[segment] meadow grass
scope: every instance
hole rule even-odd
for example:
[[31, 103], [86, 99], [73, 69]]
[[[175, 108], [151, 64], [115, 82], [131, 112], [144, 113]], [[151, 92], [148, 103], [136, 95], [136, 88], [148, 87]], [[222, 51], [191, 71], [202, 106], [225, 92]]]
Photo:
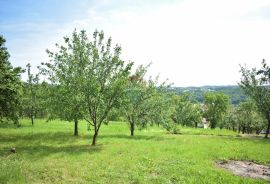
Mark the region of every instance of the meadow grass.
[[[210, 130], [186, 128], [181, 128], [181, 134], [173, 135], [168, 133], [158, 127], [150, 127], [146, 130], [140, 131], [136, 130], [134, 137], [129, 136], [129, 130], [127, 124], [123, 122], [110, 122], [109, 125], [102, 125], [96, 146], [90, 146], [91, 142], [91, 132], [87, 131], [86, 122], [79, 122], [79, 137], [73, 137], [73, 123], [58, 121], [45, 122], [45, 120], [37, 120], [33, 128], [30, 124], [30, 120], [23, 120], [21, 128], [7, 127], [2, 126], [0, 129], [0, 183], [91, 183], [110, 183], [114, 184], [129, 183], [220, 183], [224, 184], [231, 183], [269, 183], [269, 181], [257, 179], [253, 179], [236, 176], [227, 171], [216, 166], [214, 161], [231, 159], [240, 160], [250, 160], [259, 163], [270, 164], [270, 141], [259, 137], [245, 137], [239, 136], [234, 132], [226, 130]], [[17, 152], [16, 154], [10, 152], [10, 147], [15, 147]]]

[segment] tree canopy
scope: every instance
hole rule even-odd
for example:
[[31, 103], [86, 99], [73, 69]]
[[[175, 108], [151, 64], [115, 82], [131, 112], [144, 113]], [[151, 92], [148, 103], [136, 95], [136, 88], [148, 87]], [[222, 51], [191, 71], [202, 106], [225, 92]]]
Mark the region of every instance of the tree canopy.
[[229, 97], [223, 93], [213, 92], [207, 92], [204, 97], [205, 105], [206, 106], [205, 113], [206, 118], [210, 121], [210, 126], [211, 128], [215, 128], [218, 124], [220, 124], [224, 116], [227, 112], [229, 105]]
[[71, 38], [65, 37], [65, 43], [62, 45], [57, 44], [58, 51], [54, 52], [48, 51], [49, 55], [52, 59], [50, 63], [46, 63], [47, 69], [47, 75], [54, 85], [53, 89], [61, 101], [56, 107], [60, 107], [64, 112], [64, 118], [68, 120], [74, 120], [76, 126], [78, 119], [84, 118], [94, 129], [92, 145], [95, 145], [99, 130], [102, 124], [108, 122], [107, 119], [108, 115], [112, 108], [118, 106], [123, 96], [133, 62], [127, 63], [120, 59], [121, 47], [117, 44], [112, 50], [112, 39], [110, 38], [105, 41], [103, 31], [95, 31], [93, 34], [93, 41], [90, 41], [85, 31], [83, 30], [79, 32], [75, 30], [73, 33]]
[[246, 67], [241, 66], [241, 70], [242, 76], [241, 81], [239, 84], [240, 86], [244, 91], [255, 103], [259, 111], [263, 114], [265, 118], [268, 122], [267, 129], [265, 136], [265, 138], [267, 138], [269, 133], [270, 125], [270, 73], [270, 69], [268, 65], [266, 63], [263, 59], [261, 69], [252, 68], [251, 70], [246, 68]]
[[22, 85], [20, 78], [20, 74], [23, 72], [21, 68], [17, 67], [13, 68], [10, 63], [9, 60], [10, 55], [9, 54], [6, 47], [5, 48], [5, 43], [6, 41], [3, 36], [0, 36], [0, 115], [1, 121], [4, 121], [4, 117], [6, 120], [10, 119], [15, 122], [14, 123], [18, 124], [19, 114], [21, 89]]

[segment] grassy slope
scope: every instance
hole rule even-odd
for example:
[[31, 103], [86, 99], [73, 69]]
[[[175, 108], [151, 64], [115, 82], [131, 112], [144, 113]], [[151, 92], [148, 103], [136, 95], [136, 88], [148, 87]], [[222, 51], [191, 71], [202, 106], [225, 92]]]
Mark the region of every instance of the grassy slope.
[[[270, 164], [270, 140], [265, 140], [261, 138], [245, 138], [239, 137], [233, 132], [224, 130], [220, 131], [215, 130], [191, 129], [183, 129], [181, 135], [170, 135], [157, 128], [150, 128], [145, 131], [136, 131], [134, 139], [129, 136], [128, 128], [125, 123], [110, 123], [110, 125], [101, 127], [101, 133], [98, 139], [97, 146], [91, 147], [90, 132], [86, 131], [85, 123], [81, 122], [79, 129], [79, 137], [72, 136], [73, 123], [55, 122], [46, 123], [42, 120], [39, 120], [34, 127], [26, 126], [31, 122], [25, 121], [23, 127], [18, 129], [12, 128], [0, 128], [0, 183], [118, 183], [229, 183], [269, 183], [269, 181], [250, 179], [235, 176], [226, 171], [215, 166], [215, 160], [222, 159], [229, 159], [252, 160], [261, 163], [266, 163]], [[8, 149], [16, 146], [17, 154], [11, 154]]]

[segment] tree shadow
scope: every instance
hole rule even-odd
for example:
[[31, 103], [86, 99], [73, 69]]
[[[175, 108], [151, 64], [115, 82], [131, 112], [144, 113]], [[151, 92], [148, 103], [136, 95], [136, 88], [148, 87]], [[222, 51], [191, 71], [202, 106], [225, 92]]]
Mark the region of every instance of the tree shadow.
[[9, 123], [3, 122], [5, 123], [1, 122], [3, 123], [0, 122], [0, 128], [3, 129], [16, 129], [22, 127], [17, 125], [16, 125], [13, 123]]
[[[26, 155], [26, 157], [31, 157], [36, 158], [48, 156], [52, 154], [63, 154], [76, 155], [84, 153], [93, 153], [97, 152], [101, 150], [101, 145], [91, 146], [91, 142], [89, 139], [89, 144], [82, 145], [80, 142], [84, 138], [81, 136], [76, 137], [71, 134], [67, 132], [55, 132], [51, 133], [45, 132], [39, 132], [35, 133], [27, 133], [11, 135], [7, 134], [3, 135], [0, 134], [0, 145], [5, 145], [0, 147], [0, 156], [21, 155]], [[16, 153], [13, 153], [9, 150], [13, 147], [17, 148], [16, 149]]]
[[230, 138], [236, 137], [240, 137], [236, 134], [237, 135], [229, 134], [225, 134], [211, 133], [195, 132], [180, 132], [180, 135], [185, 135], [200, 136], [211, 136], [216, 137], [214, 136], [219, 137], [232, 137]]
[[132, 136], [123, 134], [104, 134], [106, 135], [101, 135], [100, 134], [99, 139], [111, 139], [111, 138], [116, 139], [120, 139], [137, 140], [151, 140], [160, 141], [165, 139], [166, 138], [155, 135], [136, 135]]
[[39, 132], [35, 133], [30, 133], [24, 134], [26, 133], [21, 134], [9, 135], [0, 135], [0, 143], [11, 143], [9, 142], [15, 143], [18, 141], [24, 141], [30, 144], [33, 144], [39, 142], [47, 142], [59, 144], [64, 143], [70, 141], [74, 141], [81, 137], [80, 136], [76, 137], [71, 134], [67, 132]]
[[85, 145], [73, 145], [53, 146], [41, 145], [21, 146], [17, 146], [16, 149], [16, 153], [12, 153], [9, 148], [5, 148], [1, 150], [0, 151], [0, 157], [7, 157], [12, 155], [21, 156], [23, 155], [32, 159], [36, 159], [37, 160], [41, 158], [55, 154], [60, 154], [60, 155], [64, 154], [73, 155], [77, 155], [85, 153], [89, 154], [93, 154], [101, 151], [101, 147], [100, 145], [96, 146], [92, 146], [89, 144]]

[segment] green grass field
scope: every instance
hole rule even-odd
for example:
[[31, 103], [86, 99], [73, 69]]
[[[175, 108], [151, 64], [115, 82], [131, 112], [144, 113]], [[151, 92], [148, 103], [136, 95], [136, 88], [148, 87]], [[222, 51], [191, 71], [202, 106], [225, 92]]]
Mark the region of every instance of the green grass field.
[[[224, 184], [231, 183], [269, 183], [269, 181], [256, 179], [252, 179], [235, 176], [229, 172], [215, 166], [215, 161], [232, 159], [243, 160], [251, 160], [260, 163], [270, 164], [270, 141], [259, 137], [242, 137], [233, 132], [225, 130], [211, 130], [184, 128], [181, 129], [181, 134], [176, 135], [168, 134], [163, 130], [156, 127], [141, 131], [135, 131], [135, 137], [130, 137], [128, 127], [126, 123], [116, 122], [111, 122], [108, 126], [104, 125], [101, 128], [100, 134], [97, 141], [97, 146], [90, 146], [91, 142], [91, 134], [87, 131], [85, 122], [80, 122], [79, 127], [79, 137], [73, 137], [73, 123], [54, 121], [48, 123], [43, 120], [38, 120], [34, 127], [30, 126], [30, 120], [24, 120], [21, 128], [0, 127], [0, 183], [78, 183], [113, 183], [117, 184], [126, 183], [199, 183], [220, 183]], [[9, 151], [11, 147], [16, 147], [17, 154]]]

